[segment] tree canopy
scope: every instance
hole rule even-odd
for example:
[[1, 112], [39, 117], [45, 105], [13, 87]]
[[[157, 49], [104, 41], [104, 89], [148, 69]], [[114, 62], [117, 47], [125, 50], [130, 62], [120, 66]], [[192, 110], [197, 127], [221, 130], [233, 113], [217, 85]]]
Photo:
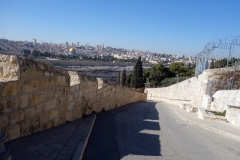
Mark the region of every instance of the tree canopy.
[[161, 64], [158, 64], [152, 67], [144, 73], [144, 78], [146, 78], [146, 82], [148, 83], [148, 86], [154, 86], [152, 87], [159, 86], [160, 86], [162, 80], [167, 77], [170, 76], [174, 76], [171, 72], [170, 74], [168, 70], [163, 64], [159, 63]]
[[172, 63], [169, 68], [170, 71], [179, 76], [192, 76], [194, 72], [193, 71], [193, 70], [188, 68], [184, 66], [184, 63], [180, 62], [174, 62], [176, 63]]
[[[177, 63], [172, 63], [169, 68], [166, 67], [162, 64], [157, 64], [149, 69], [144, 73], [144, 77], [148, 87], [166, 86], [170, 84], [173, 84], [177, 82], [176, 77], [177, 74], [179, 77], [179, 79], [183, 80], [193, 75], [193, 70], [190, 65], [186, 66], [184, 66], [184, 64], [180, 62], [175, 62]], [[181, 77], [183, 78], [180, 78]]]

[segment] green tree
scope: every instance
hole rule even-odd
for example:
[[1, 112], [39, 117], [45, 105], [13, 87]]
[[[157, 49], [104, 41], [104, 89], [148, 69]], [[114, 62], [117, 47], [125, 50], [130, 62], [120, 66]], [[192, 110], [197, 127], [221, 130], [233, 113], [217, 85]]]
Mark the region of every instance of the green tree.
[[[162, 87], [166, 87], [177, 83], [177, 78], [175, 77], [171, 78], [164, 78], [166, 79], [162, 80], [161, 85]], [[189, 78], [190, 77], [179, 77], [178, 80], [178, 82], [180, 82], [185, 80]]]
[[149, 84], [151, 87], [160, 86], [161, 82], [166, 76], [167, 74], [166, 69], [164, 65], [160, 63], [161, 64], [158, 64], [152, 67], [144, 73], [144, 77], [148, 80], [146, 80], [147, 84]]
[[117, 84], [120, 84], [121, 81], [119, 80], [121, 79], [120, 74], [120, 70], [118, 73], [117, 80]]
[[22, 56], [27, 57], [31, 54], [31, 51], [29, 50], [24, 49], [22, 52], [25, 54]]
[[224, 59], [218, 60], [217, 59], [214, 63], [214, 68], [222, 68], [226, 66], [227, 65], [227, 61], [228, 61], [225, 57]]
[[131, 84], [132, 80], [132, 75], [131, 73], [128, 77], [127, 75], [126, 82], [126, 86], [128, 87], [132, 87], [132, 82]]
[[237, 61], [237, 59], [233, 57], [233, 59], [232, 57], [229, 61], [229, 66], [235, 66], [235, 61]]
[[191, 69], [191, 65], [192, 64], [188, 63], [188, 69]]
[[123, 71], [121, 84], [124, 86], [126, 85], [126, 70], [124, 69]]
[[182, 76], [192, 76], [194, 72], [193, 71], [192, 69], [189, 69], [183, 65], [185, 64], [181, 62], [175, 62], [177, 63], [172, 63], [169, 68], [170, 71], [177, 75]]
[[143, 72], [142, 65], [141, 56], [139, 56], [139, 57], [134, 68], [132, 80], [133, 87], [136, 89], [137, 88], [144, 87], [143, 76]]
[[214, 60], [213, 58], [210, 65], [210, 69], [214, 69]]

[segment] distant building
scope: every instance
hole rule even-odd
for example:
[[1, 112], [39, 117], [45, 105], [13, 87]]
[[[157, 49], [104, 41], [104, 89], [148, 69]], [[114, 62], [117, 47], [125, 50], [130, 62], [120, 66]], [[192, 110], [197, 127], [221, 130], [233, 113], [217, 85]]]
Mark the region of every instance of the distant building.
[[32, 39], [34, 46], [36, 43], [36, 39], [34, 38]]
[[113, 57], [118, 59], [122, 59], [123, 58], [122, 55], [116, 54], [112, 54]]
[[76, 51], [76, 49], [74, 48], [70, 48], [69, 52], [67, 53], [65, 53], [65, 55], [70, 56], [77, 56]]
[[79, 47], [79, 42], [77, 42], [77, 47]]
[[96, 49], [102, 49], [102, 45], [96, 45]]
[[159, 63], [156, 61], [149, 61], [149, 63], [155, 64]]

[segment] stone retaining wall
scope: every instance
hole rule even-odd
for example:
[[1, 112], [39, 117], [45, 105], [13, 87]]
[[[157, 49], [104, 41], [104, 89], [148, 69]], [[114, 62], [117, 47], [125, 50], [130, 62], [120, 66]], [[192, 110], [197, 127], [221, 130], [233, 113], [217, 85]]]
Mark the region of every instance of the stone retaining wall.
[[148, 88], [146, 89], [148, 94], [148, 99], [159, 100], [165, 101], [172, 104], [178, 104], [182, 103], [191, 104], [195, 106], [201, 106], [202, 104], [203, 94], [205, 94], [206, 90], [206, 83], [203, 83], [202, 77], [200, 75], [198, 78], [196, 77], [191, 78], [187, 80], [181, 82], [177, 84], [169, 86], [170, 87], [156, 88]]
[[[231, 124], [235, 125], [240, 126], [240, 95], [240, 90], [220, 90], [222, 91], [218, 91], [213, 95], [214, 99], [212, 103], [211, 104], [211, 109], [214, 110], [221, 112], [225, 111], [226, 109], [226, 115], [227, 121]], [[239, 108], [231, 108], [227, 105], [231, 105], [234, 106], [239, 107]]]
[[[1, 82], [0, 83], [0, 123], [2, 132], [6, 134], [6, 141], [12, 140], [24, 136], [43, 130], [51, 128], [72, 120], [78, 119], [93, 112], [100, 112], [103, 110], [109, 110], [133, 102], [146, 100], [146, 94], [138, 92], [129, 88], [119, 86], [115, 84], [111, 84], [104, 80], [89, 76], [80, 74], [76, 72], [69, 72], [63, 69], [32, 60], [20, 58], [15, 56], [0, 55], [0, 71], [2, 71], [0, 75]], [[8, 69], [8, 63], [12, 63]]]
[[[186, 80], [174, 85], [172, 85], [168, 87], [158, 88], [147, 88], [145, 92], [149, 93], [148, 94], [148, 99], [158, 100], [162, 100], [173, 104], [187, 103], [191, 104], [196, 107], [210, 108], [211, 102], [211, 95], [213, 95], [216, 91], [221, 90], [225, 87], [227, 87], [227, 82], [231, 82], [232, 78], [233, 68], [222, 68], [220, 69], [212, 69], [206, 70], [201, 74], [192, 78]], [[240, 87], [240, 70], [238, 70], [235, 75], [235, 82], [233, 88], [235, 89], [239, 89]]]
[[228, 105], [239, 106], [240, 106], [240, 90], [219, 90], [221, 91], [217, 91], [213, 96], [213, 102], [211, 104], [211, 109], [214, 110], [222, 112], [228, 108]]

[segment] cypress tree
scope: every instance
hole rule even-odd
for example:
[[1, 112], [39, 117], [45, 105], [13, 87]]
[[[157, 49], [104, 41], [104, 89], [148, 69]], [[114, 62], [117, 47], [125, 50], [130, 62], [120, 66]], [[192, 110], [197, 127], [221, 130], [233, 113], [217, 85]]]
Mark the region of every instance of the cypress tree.
[[132, 82], [132, 75], [131, 73], [128, 77], [127, 75], [126, 84], [127, 87], [132, 87], [131, 80]]
[[122, 81], [121, 83], [124, 87], [126, 83], [126, 70], [124, 68], [122, 76]]
[[138, 88], [144, 87], [143, 76], [143, 72], [142, 65], [141, 56], [139, 56], [139, 57], [134, 68], [134, 70], [132, 80], [132, 84], [135, 89]]
[[210, 69], [214, 69], [214, 61], [213, 58], [210, 65]]
[[120, 75], [120, 71], [119, 70], [117, 80], [117, 84], [120, 84], [121, 81], [119, 80], [121, 79]]

